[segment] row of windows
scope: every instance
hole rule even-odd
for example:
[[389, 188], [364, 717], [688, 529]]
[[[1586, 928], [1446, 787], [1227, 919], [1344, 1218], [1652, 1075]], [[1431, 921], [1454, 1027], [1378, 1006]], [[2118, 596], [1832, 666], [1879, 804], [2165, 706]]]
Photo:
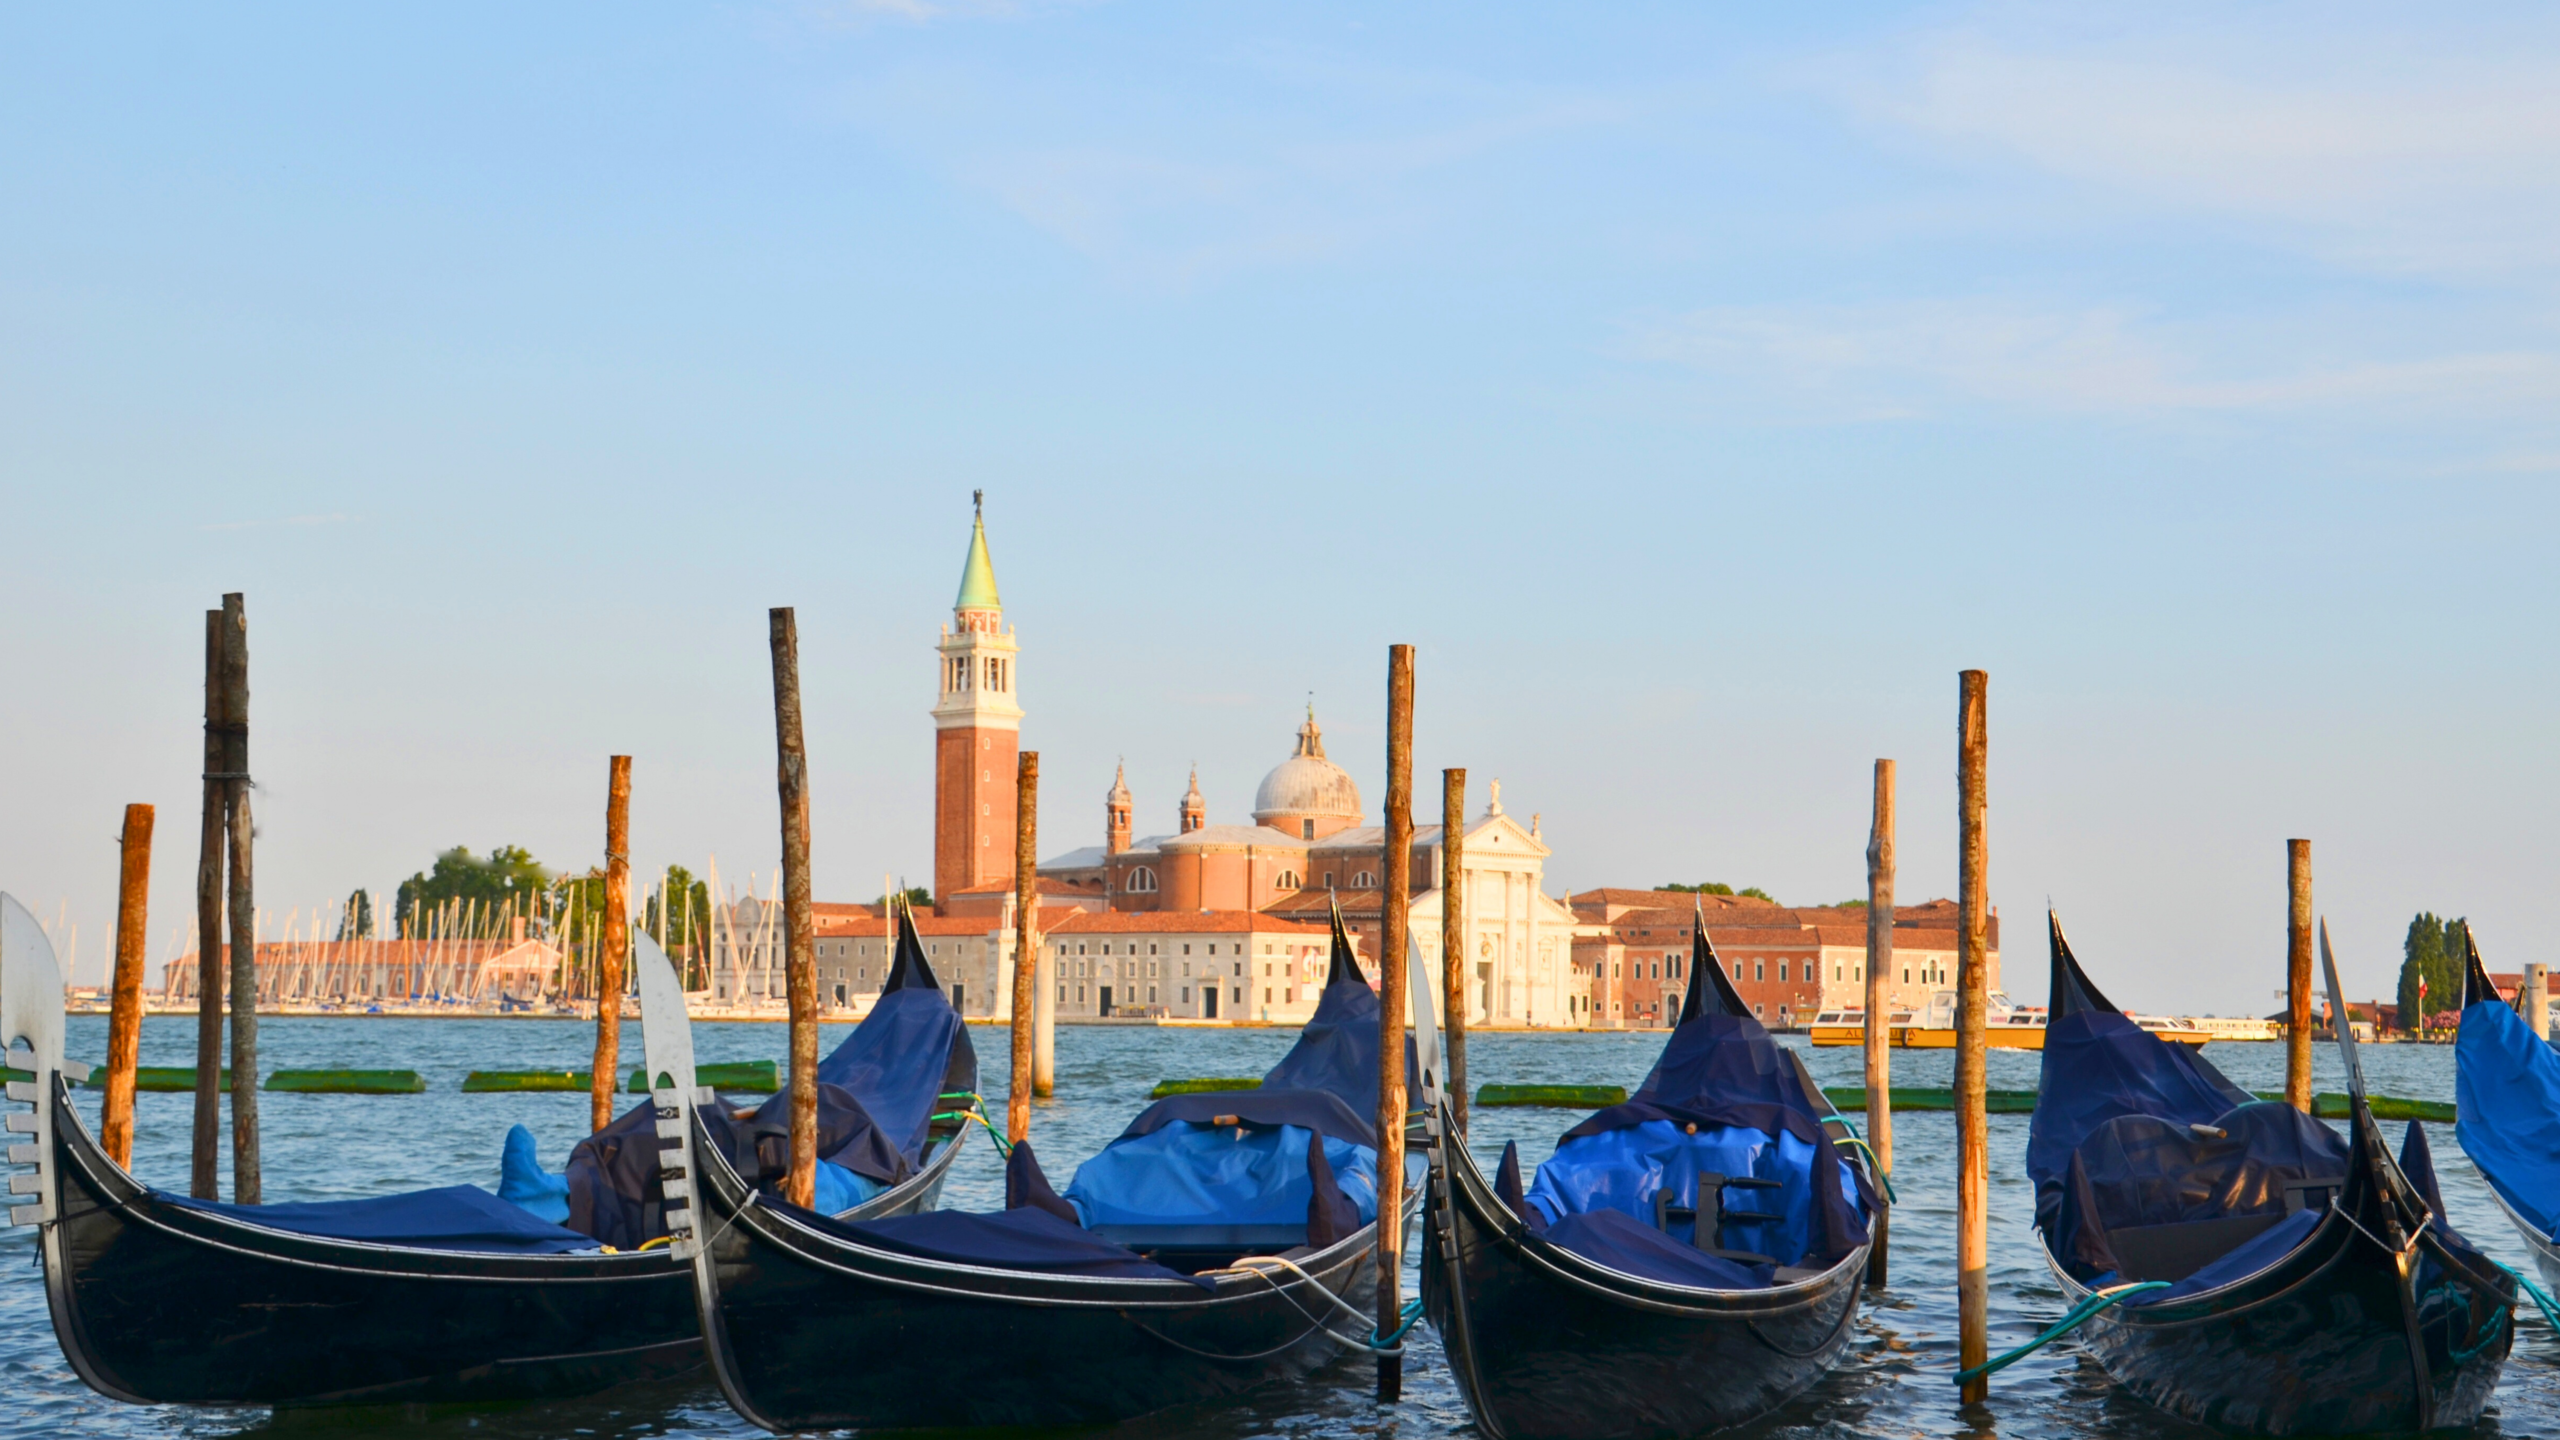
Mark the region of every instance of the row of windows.
[[[1129, 869], [1122, 878], [1121, 887], [1125, 893], [1156, 893], [1159, 888], [1158, 876], [1150, 869], [1142, 866]], [[1299, 889], [1302, 885], [1301, 877], [1293, 870], [1283, 870], [1275, 878], [1275, 888], [1286, 891]], [[1353, 873], [1349, 887], [1359, 891], [1376, 888], [1377, 881], [1373, 872], [1364, 870]], [[1327, 886], [1334, 884], [1334, 874], [1329, 872], [1324, 877]]]

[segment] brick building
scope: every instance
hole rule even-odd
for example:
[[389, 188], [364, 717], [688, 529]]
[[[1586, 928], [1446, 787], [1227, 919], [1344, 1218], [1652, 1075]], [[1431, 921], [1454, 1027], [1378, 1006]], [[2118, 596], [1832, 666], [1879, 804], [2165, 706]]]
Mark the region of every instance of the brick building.
[[[1575, 940], [1573, 960], [1591, 1023], [1663, 1026], [1676, 1021], [1697, 914], [1704, 913], [1710, 942], [1729, 967], [1738, 993], [1766, 1024], [1803, 1025], [1821, 1010], [1863, 1005], [1866, 956], [1866, 913], [1860, 907], [1786, 907], [1754, 897], [1698, 896], [1677, 892], [1595, 888], [1571, 896], [1574, 914], [1597, 930]], [[1924, 1007], [1930, 995], [1955, 983], [1957, 907], [1953, 901], [1896, 907], [1894, 973], [1887, 977], [1887, 994], [1896, 1009]], [[1989, 989], [2001, 988], [1997, 912], [1989, 920]]]

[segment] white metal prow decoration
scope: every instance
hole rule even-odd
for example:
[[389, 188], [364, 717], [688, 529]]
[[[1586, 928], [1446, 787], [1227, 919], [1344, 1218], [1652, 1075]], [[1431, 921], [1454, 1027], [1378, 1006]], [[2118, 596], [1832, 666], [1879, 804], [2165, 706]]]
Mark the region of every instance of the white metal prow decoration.
[[[88, 1067], [65, 1060], [63, 978], [52, 947], [37, 919], [14, 897], [0, 892], [0, 1043], [5, 1043], [7, 1063], [32, 1078], [7, 1082], [5, 1129], [9, 1136], [8, 1219], [14, 1225], [43, 1223], [57, 1218], [53, 1180], [52, 1093], [56, 1073], [76, 1082], [87, 1079]], [[18, 1101], [31, 1105], [31, 1111], [18, 1111]], [[34, 1173], [21, 1173], [20, 1167], [33, 1167]]]
[[[1444, 1066], [1436, 1007], [1437, 994], [1431, 966], [1421, 952], [1416, 934], [1408, 929], [1408, 993], [1411, 998], [1417, 1045], [1416, 1061], [1421, 1073], [1415, 1080], [1421, 1106], [1436, 1126]], [[1389, 1037], [1382, 1037], [1382, 1043], [1393, 1043]]]
[[680, 974], [659, 944], [644, 932], [633, 932], [644, 1046], [645, 1082], [653, 1104], [655, 1131], [661, 1145], [660, 1176], [665, 1205], [663, 1212], [675, 1258], [689, 1260], [699, 1245], [693, 1110], [710, 1092], [698, 1090], [689, 1023]]

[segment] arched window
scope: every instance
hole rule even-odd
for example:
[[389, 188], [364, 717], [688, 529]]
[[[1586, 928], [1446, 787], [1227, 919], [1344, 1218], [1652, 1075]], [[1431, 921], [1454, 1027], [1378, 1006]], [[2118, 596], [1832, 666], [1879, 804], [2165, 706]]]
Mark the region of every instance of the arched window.
[[1276, 879], [1277, 887], [1284, 890], [1294, 890], [1300, 888], [1300, 877], [1292, 870], [1283, 870]]
[[1152, 893], [1158, 890], [1157, 878], [1151, 870], [1145, 867], [1137, 867], [1130, 870], [1127, 874], [1124, 888], [1131, 893]]
[[1364, 870], [1353, 873], [1350, 887], [1357, 890], [1364, 890], [1374, 888], [1376, 881], [1372, 872]]

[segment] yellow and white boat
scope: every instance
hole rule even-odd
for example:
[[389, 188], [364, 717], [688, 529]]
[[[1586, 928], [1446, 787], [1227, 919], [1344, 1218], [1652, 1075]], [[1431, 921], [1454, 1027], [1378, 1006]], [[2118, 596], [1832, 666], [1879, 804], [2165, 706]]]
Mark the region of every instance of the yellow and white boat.
[[[1895, 1011], [1888, 1024], [1889, 1045], [1902, 1048], [1951, 1049], [1955, 1043], [1955, 990], [1936, 990], [1922, 1011]], [[1986, 997], [1986, 1045], [1990, 1048], [2043, 1049], [2047, 1010], [2017, 1005], [2000, 991]], [[1864, 1013], [1862, 1008], [1821, 1011], [1810, 1028], [1812, 1043], [1817, 1046], [1856, 1046], [1864, 1044]], [[2127, 1017], [2164, 1040], [2195, 1046], [2207, 1044], [2215, 1035], [2186, 1020], [2131, 1014]]]

